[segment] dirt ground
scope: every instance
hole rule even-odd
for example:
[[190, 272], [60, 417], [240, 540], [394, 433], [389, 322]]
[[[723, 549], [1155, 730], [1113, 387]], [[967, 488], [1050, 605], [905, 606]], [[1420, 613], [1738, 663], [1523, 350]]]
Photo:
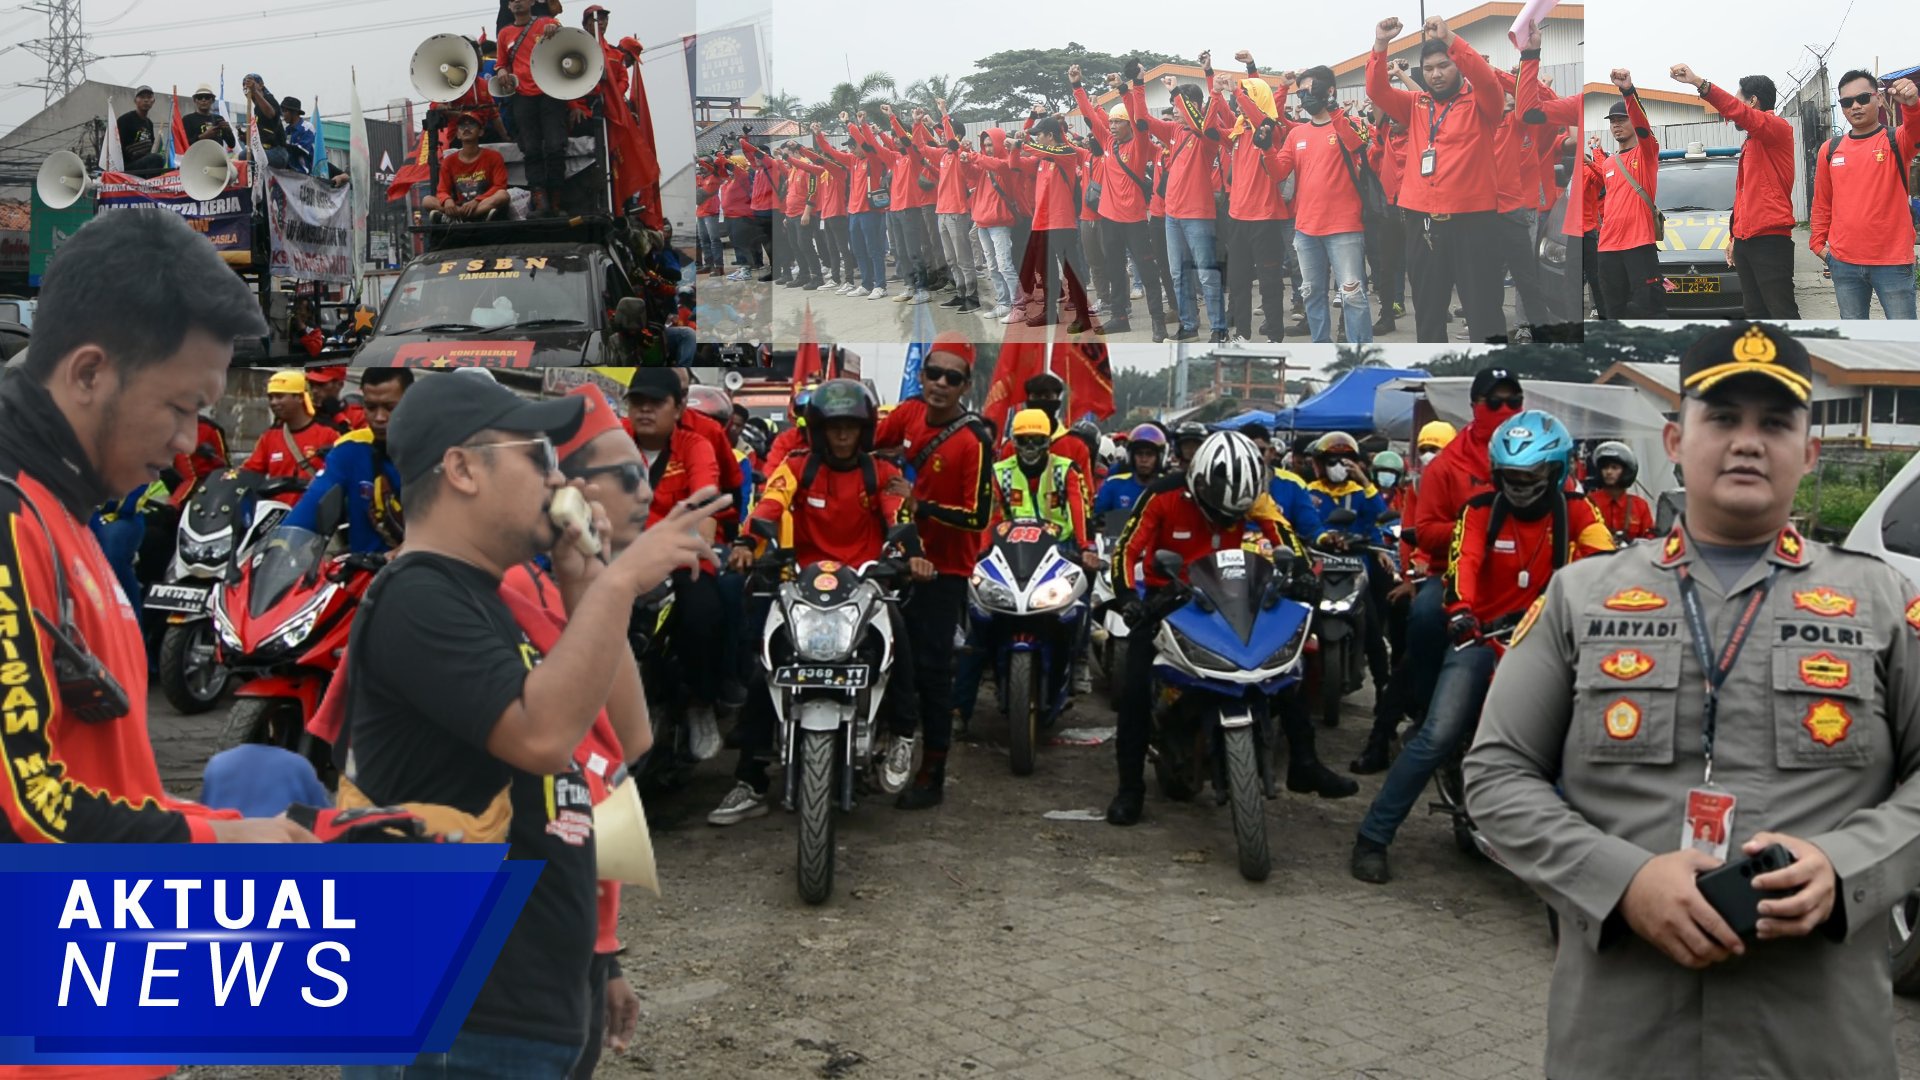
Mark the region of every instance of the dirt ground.
[[[1268, 804], [1274, 874], [1257, 886], [1239, 878], [1226, 807], [1149, 798], [1145, 822], [1124, 831], [1097, 821], [1048, 820], [1048, 811], [1102, 809], [1112, 792], [1112, 746], [1050, 745], [1032, 777], [1014, 778], [1008, 768], [1003, 723], [984, 692], [975, 741], [955, 747], [945, 806], [912, 815], [873, 799], [840, 819], [837, 894], [817, 909], [800, 903], [793, 883], [796, 825], [782, 811], [724, 830], [703, 821], [730, 784], [731, 753], [703, 767], [685, 791], [650, 807], [664, 898], [627, 893], [621, 924], [626, 970], [644, 1005], [633, 1052], [601, 1061], [599, 1076], [912, 1078], [1009, 1076], [1073, 1080], [1116, 1077], [1469, 1078], [1540, 1077], [1551, 952], [1542, 903], [1497, 866], [1458, 853], [1442, 818], [1415, 814], [1393, 848], [1395, 881], [1381, 888], [1352, 881], [1345, 866], [1353, 834], [1380, 777], [1362, 778], [1361, 795], [1339, 802], [1286, 794]], [[191, 794], [223, 712], [179, 718], [155, 695], [152, 732], [167, 783]], [[1363, 694], [1337, 729], [1320, 733], [1323, 758], [1341, 769], [1358, 752], [1368, 711]], [[1898, 1003], [1901, 1074], [1920, 1076], [1920, 1003]], [[192, 1068], [190, 1080], [332, 1076], [332, 1070]], [[1114, 716], [1104, 702], [1076, 706], [1060, 728], [1111, 728]]]

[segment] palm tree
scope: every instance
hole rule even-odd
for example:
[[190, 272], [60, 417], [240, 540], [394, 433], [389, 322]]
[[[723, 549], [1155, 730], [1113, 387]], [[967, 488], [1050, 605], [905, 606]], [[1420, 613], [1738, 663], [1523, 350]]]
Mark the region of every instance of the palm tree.
[[797, 96], [783, 91], [766, 95], [760, 110], [762, 116], [767, 117], [798, 118], [805, 112], [806, 106]]
[[952, 78], [945, 75], [933, 75], [913, 83], [905, 90], [904, 96], [907, 101], [938, 115], [936, 101], [945, 99], [949, 113], [957, 115], [968, 106], [967, 95], [970, 88], [966, 77]]
[[869, 73], [856, 82], [843, 82], [834, 87], [827, 100], [809, 110], [807, 120], [825, 123], [835, 120], [839, 112], [845, 111], [851, 115], [860, 110], [867, 110], [870, 123], [879, 120], [879, 102], [890, 99], [890, 95], [883, 97], [883, 91], [890, 92], [895, 88], [895, 80], [883, 70]]

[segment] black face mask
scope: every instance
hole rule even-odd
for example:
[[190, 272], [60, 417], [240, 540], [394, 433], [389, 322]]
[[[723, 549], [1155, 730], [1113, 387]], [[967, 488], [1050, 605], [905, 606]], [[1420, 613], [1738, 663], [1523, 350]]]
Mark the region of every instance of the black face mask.
[[1328, 95], [1318, 86], [1301, 89], [1299, 95], [1302, 106], [1311, 114], [1317, 114], [1326, 111], [1329, 103]]

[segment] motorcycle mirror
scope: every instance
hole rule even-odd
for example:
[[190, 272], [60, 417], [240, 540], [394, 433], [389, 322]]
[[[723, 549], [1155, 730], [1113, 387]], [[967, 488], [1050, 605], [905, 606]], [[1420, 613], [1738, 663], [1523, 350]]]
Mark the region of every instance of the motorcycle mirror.
[[1389, 527], [1400, 522], [1401, 518], [1400, 513], [1393, 511], [1389, 511], [1377, 517], [1377, 524], [1383, 527]]
[[1341, 527], [1351, 524], [1357, 520], [1357, 515], [1350, 509], [1343, 507], [1326, 516], [1325, 524], [1330, 527]]
[[1155, 552], [1155, 564], [1168, 578], [1178, 578], [1186, 564], [1179, 554], [1170, 550], [1161, 549]]

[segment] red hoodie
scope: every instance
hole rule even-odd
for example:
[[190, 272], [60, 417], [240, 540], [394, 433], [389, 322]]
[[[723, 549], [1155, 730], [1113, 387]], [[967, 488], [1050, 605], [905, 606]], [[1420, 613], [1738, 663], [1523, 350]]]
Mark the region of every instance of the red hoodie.
[[[1280, 188], [1286, 174], [1274, 168], [1273, 151], [1302, 128], [1285, 120], [1286, 88], [1282, 86], [1274, 91], [1274, 102], [1279, 118], [1269, 147], [1263, 150], [1253, 142], [1254, 128], [1250, 127], [1231, 139], [1231, 182], [1229, 186], [1229, 216], [1240, 221], [1288, 220], [1295, 212], [1281, 196]], [[1265, 116], [1237, 80], [1233, 94], [1243, 117], [1254, 124]]]
[[862, 156], [833, 148], [822, 133], [815, 133], [816, 148], [847, 171], [846, 213], [851, 214], [863, 213], [871, 209], [866, 196], [870, 188], [869, 165], [866, 159]]
[[1081, 168], [1090, 156], [1086, 152], [1064, 144], [1056, 149], [1023, 143], [1012, 164], [1034, 176], [1034, 207], [1031, 227], [1035, 231], [1077, 228], [1078, 215], [1076, 205], [1082, 198]]
[[1158, 146], [1149, 139], [1136, 134], [1123, 144], [1115, 144], [1112, 126], [1107, 113], [1095, 106], [1081, 85], [1075, 83], [1074, 90], [1077, 103], [1088, 124], [1094, 140], [1104, 152], [1094, 166], [1094, 177], [1101, 185], [1102, 192], [1097, 213], [1100, 218], [1120, 223], [1141, 222], [1148, 218], [1148, 197], [1142, 185], [1147, 179], [1147, 167], [1158, 157]]
[[982, 228], [1011, 226], [1017, 216], [1024, 217], [1028, 212], [1020, 205], [1014, 171], [1006, 157], [1006, 132], [1000, 128], [991, 128], [986, 131], [995, 153], [988, 155], [969, 151], [962, 154], [963, 165], [971, 172], [972, 193], [971, 214], [975, 225]]
[[835, 165], [821, 165], [803, 148], [792, 161], [793, 167], [811, 176], [814, 187], [813, 205], [819, 218], [826, 219], [846, 216], [845, 170]]
[[1137, 129], [1144, 122], [1147, 131], [1169, 148], [1164, 153], [1165, 180], [1155, 186], [1164, 186], [1165, 217], [1214, 220], [1215, 215], [1214, 194], [1217, 188], [1213, 172], [1227, 131], [1231, 128], [1233, 116], [1223, 97], [1214, 94], [1206, 111], [1198, 116], [1189, 102], [1177, 96], [1174, 103], [1177, 122], [1170, 123], [1148, 113], [1144, 98], [1144, 84], [1136, 81], [1126, 92], [1127, 110]]
[[[1428, 214], [1456, 214], [1495, 210], [1494, 136], [1504, 113], [1504, 97], [1492, 68], [1464, 38], [1456, 36], [1448, 52], [1460, 70], [1463, 82], [1455, 96], [1442, 104], [1425, 92], [1416, 94], [1390, 86], [1386, 70], [1386, 54], [1376, 49], [1368, 55], [1366, 94], [1385, 114], [1407, 126], [1411, 136], [1402, 180], [1401, 205], [1407, 209]], [[1435, 150], [1431, 175], [1422, 175], [1422, 162], [1429, 147]]]
[[1492, 435], [1517, 413], [1505, 411], [1496, 414], [1482, 406], [1476, 406], [1473, 420], [1426, 466], [1421, 475], [1414, 525], [1416, 544], [1432, 566], [1448, 566], [1454, 526], [1470, 497], [1493, 489], [1488, 449]]

